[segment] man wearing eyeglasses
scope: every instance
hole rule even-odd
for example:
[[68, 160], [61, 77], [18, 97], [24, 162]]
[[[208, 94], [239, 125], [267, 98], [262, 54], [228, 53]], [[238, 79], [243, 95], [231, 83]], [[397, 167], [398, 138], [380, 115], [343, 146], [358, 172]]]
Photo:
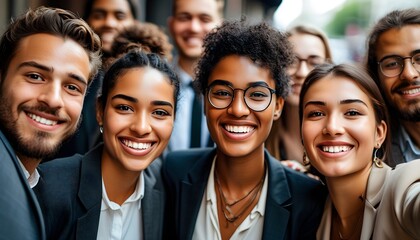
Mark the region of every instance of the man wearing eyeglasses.
[[379, 85], [388, 105], [392, 124], [391, 128], [392, 134], [392, 148], [393, 161], [388, 163], [393, 166], [400, 163], [409, 161], [420, 158], [420, 9], [395, 10], [379, 20], [373, 28], [368, 39], [368, 47], [367, 66], [376, 82]]

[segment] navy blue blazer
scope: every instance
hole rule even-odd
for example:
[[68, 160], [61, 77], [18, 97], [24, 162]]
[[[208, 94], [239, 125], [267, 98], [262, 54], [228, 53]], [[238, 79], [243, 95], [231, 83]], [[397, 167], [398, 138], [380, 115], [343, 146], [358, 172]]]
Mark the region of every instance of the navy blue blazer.
[[[42, 164], [38, 167], [41, 177], [40, 181], [34, 190], [39, 200], [44, 216], [47, 234], [47, 239], [58, 240], [78, 239], [85, 240], [89, 239], [96, 240], [99, 222], [102, 196], [101, 155], [104, 144], [100, 144], [85, 155], [83, 156], [78, 154], [68, 158], [58, 159]], [[144, 171], [145, 187], [145, 191], [141, 206], [143, 221], [143, 239], [162, 239], [164, 217], [165, 195], [164, 186], [160, 176], [161, 160], [157, 159]]]
[[13, 149], [3, 133], [0, 130], [0, 239], [15, 240], [30, 240], [45, 239], [45, 235], [44, 224], [41, 210], [36, 197], [31, 189], [23, 172]]
[[[317, 228], [320, 222], [327, 192], [325, 187], [321, 183], [293, 170], [286, 168], [266, 151], [265, 156], [266, 165], [268, 170], [268, 187], [262, 239], [274, 239], [278, 240], [285, 239], [315, 239]], [[207, 184], [213, 160], [216, 153], [215, 149], [193, 149], [184, 151], [172, 152], [168, 154], [164, 162], [162, 170], [164, 179], [167, 185], [168, 194], [167, 205], [167, 221], [164, 229], [168, 234], [167, 238], [187, 240], [192, 238], [198, 213]]]

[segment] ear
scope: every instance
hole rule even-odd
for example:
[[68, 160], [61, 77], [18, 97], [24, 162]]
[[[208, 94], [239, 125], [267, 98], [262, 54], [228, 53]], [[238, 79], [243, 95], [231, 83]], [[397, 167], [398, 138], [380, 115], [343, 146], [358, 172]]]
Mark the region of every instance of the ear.
[[378, 124], [376, 128], [375, 141], [375, 146], [380, 145], [384, 142], [387, 134], [387, 126], [386, 124], [382, 119], [381, 123]]
[[103, 113], [104, 115], [103, 110], [104, 108], [99, 100], [99, 98], [97, 98], [96, 103], [96, 119], [97, 121], [99, 126], [102, 126], [103, 124]]
[[275, 108], [274, 111], [273, 117], [274, 119], [272, 120], [278, 120], [280, 118], [284, 104], [284, 99], [282, 97], [278, 97], [276, 96]]

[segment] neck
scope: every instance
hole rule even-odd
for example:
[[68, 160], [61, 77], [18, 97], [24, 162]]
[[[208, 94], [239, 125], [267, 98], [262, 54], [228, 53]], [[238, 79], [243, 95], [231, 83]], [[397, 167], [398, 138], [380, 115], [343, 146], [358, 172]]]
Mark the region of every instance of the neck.
[[112, 201], [120, 205], [122, 205], [134, 192], [136, 188], [140, 172], [126, 171], [122, 166], [119, 168], [114, 165], [110, 162], [103, 158], [102, 160], [101, 172], [108, 198]]
[[[369, 168], [359, 173], [337, 178], [326, 178], [328, 188], [331, 199], [337, 214], [333, 219], [335, 226], [337, 230], [343, 238], [351, 238], [354, 236], [360, 236], [361, 228], [361, 221], [363, 220], [363, 216], [365, 201], [365, 194], [367, 186], [367, 183], [371, 168]], [[357, 232], [356, 235], [352, 233]]]
[[301, 140], [300, 129], [298, 106], [290, 105], [286, 103], [284, 110], [284, 114], [282, 118], [282, 129], [283, 135], [282, 139], [283, 143], [283, 147], [285, 148], [287, 159], [291, 159], [296, 160], [302, 163], [303, 149], [302, 145], [300, 144]]
[[215, 165], [215, 171], [217, 171], [218, 177], [224, 188], [225, 192], [229, 196], [233, 195], [232, 199], [243, 195], [246, 192], [252, 188], [256, 183], [260, 181], [263, 176], [265, 172], [264, 156], [264, 152], [262, 152], [259, 157], [237, 158], [230, 158], [218, 153]]
[[420, 121], [418, 122], [416, 122], [402, 121], [402, 124], [406, 131], [409, 135], [414, 143], [419, 149], [420, 147]]
[[197, 62], [197, 59], [188, 58], [180, 55], [178, 59], [178, 63], [179, 67], [194, 79], [195, 76], [194, 71], [195, 66]]
[[31, 176], [35, 170], [40, 163], [41, 163], [41, 159], [28, 158], [28, 157], [17, 154], [17, 155], [19, 159], [22, 163], [27, 171], [28, 171]]

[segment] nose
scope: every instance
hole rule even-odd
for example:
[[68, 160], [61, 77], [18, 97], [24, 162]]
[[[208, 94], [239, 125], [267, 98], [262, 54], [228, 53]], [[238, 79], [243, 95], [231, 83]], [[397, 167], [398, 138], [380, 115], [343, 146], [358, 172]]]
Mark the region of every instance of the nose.
[[63, 97], [62, 88], [61, 82], [57, 81], [52, 81], [46, 84], [48, 85], [44, 87], [42, 92], [39, 96], [38, 99], [39, 101], [44, 103], [51, 108], [53, 108], [58, 109], [63, 107], [64, 105]]
[[400, 74], [400, 78], [403, 79], [410, 81], [417, 80], [418, 80], [419, 76], [419, 71], [414, 67], [412, 61], [411, 63], [411, 58], [408, 58], [404, 59], [404, 64], [402, 73]]
[[130, 126], [130, 130], [136, 133], [140, 136], [142, 136], [148, 134], [152, 131], [152, 126], [151, 128], [150, 120], [146, 112], [141, 111], [141, 112], [136, 113], [136, 116], [134, 117], [132, 122]]
[[250, 110], [248, 106], [246, 104], [244, 100], [244, 92], [242, 91], [236, 91], [236, 96], [234, 92], [234, 97], [232, 101], [232, 102], [228, 108], [228, 113], [235, 116], [239, 118], [250, 114]]
[[325, 125], [323, 130], [322, 131], [323, 134], [326, 135], [334, 136], [343, 134], [345, 130], [344, 131], [344, 127], [339, 117], [334, 115], [332, 115], [328, 117]]
[[104, 25], [110, 28], [116, 28], [118, 24], [118, 22], [116, 18], [112, 15], [111, 14], [107, 14], [105, 20]]
[[195, 32], [200, 32], [201, 30], [202, 29], [200, 20], [196, 18], [192, 18], [190, 22], [190, 31]]
[[301, 78], [306, 78], [306, 77], [309, 73], [311, 71], [306, 61], [300, 61], [298, 65], [297, 69], [295, 73], [295, 76]]

